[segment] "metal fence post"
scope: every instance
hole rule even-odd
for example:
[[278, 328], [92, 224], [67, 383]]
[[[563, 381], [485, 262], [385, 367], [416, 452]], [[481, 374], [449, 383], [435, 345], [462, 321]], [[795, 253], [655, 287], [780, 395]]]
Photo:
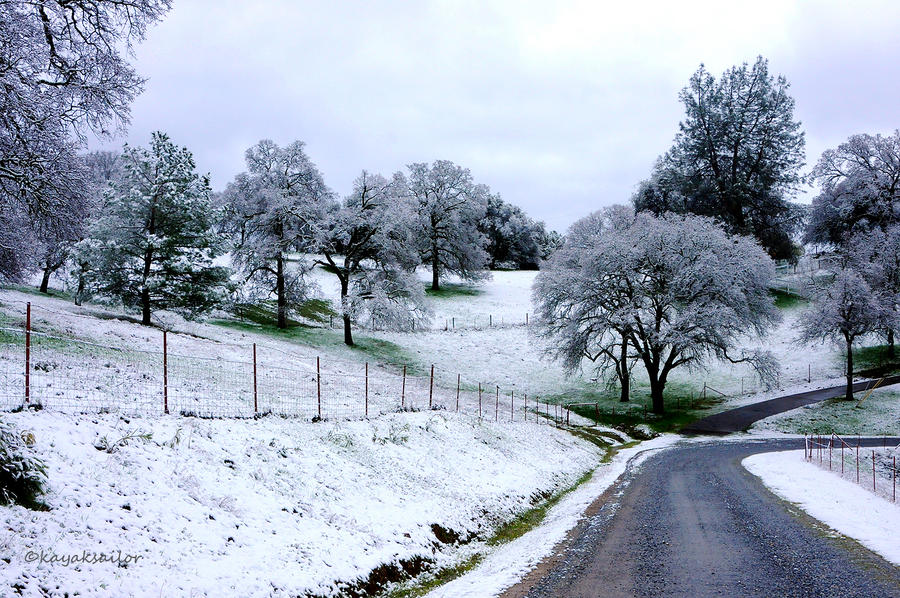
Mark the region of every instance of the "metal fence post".
[[321, 380], [320, 361], [320, 357], [317, 356], [316, 360], [317, 376], [317, 413], [319, 421], [323, 420], [322, 419], [321, 394]]
[[482, 386], [480, 382], [478, 384], [478, 407], [479, 419], [483, 418], [482, 417]]
[[499, 386], [496, 386], [496, 394], [495, 415], [495, 422], [498, 421], [499, 407]]
[[876, 451], [872, 450], [872, 458], [873, 480], [873, 492], [876, 492], [876, 473], [875, 452]]
[[514, 421], [514, 390], [511, 390], [511, 402], [510, 409], [511, 417], [511, 421]]
[[365, 417], [368, 418], [368, 400], [369, 378], [369, 374], [368, 361], [365, 364]]
[[402, 379], [401, 400], [401, 410], [405, 409], [405, 396], [406, 374], [406, 364], [403, 367]]
[[30, 402], [30, 367], [31, 357], [31, 304], [29, 301], [26, 305], [26, 316], [25, 339], [25, 369], [24, 376], [25, 404]]
[[164, 398], [164, 413], [169, 415], [168, 400], [168, 378], [167, 355], [167, 331], [163, 329], [163, 372], [164, 378], [163, 382]]
[[527, 423], [527, 393], [524, 393], [524, 407], [523, 411], [524, 415], [524, 419]]
[[254, 410], [254, 414], [258, 413], [258, 386], [257, 379], [258, 381], [257, 370], [257, 347], [255, 342], [252, 346], [253, 366], [253, 390]]
[[456, 411], [458, 414], [459, 410], [460, 388], [461, 374], [458, 373], [457, 385], [456, 402]]

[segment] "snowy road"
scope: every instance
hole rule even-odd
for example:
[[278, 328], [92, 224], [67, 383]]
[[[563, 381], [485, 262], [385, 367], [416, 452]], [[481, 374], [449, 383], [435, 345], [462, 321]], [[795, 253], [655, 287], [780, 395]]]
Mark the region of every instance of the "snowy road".
[[802, 439], [747, 442], [721, 442], [686, 444], [650, 457], [643, 465], [622, 478], [596, 501], [557, 555], [547, 560], [520, 583], [505, 593], [503, 597], [592, 597], [661, 596], [708, 597], [714, 596], [807, 597], [831, 596], [876, 598], [900, 595], [900, 569], [855, 543], [830, 533], [819, 523], [776, 497], [739, 464], [744, 457], [754, 453], [802, 448]]

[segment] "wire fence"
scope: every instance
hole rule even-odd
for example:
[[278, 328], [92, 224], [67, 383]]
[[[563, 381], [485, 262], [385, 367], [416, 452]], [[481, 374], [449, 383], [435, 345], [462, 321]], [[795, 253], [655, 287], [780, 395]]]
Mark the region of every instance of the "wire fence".
[[[87, 341], [56, 330], [34, 330], [29, 302], [23, 322], [6, 322], [0, 329], [0, 409], [9, 410], [34, 407], [82, 413], [162, 414], [216, 418], [233, 417], [246, 418], [272, 414], [312, 421], [376, 417], [390, 412], [432, 410], [455, 412], [496, 422], [526, 422], [563, 424], [567, 418], [563, 407], [539, 401], [520, 390], [490, 386], [468, 379], [460, 373], [437, 372], [433, 366], [425, 372], [402, 364], [384, 366], [365, 363], [331, 362], [319, 357], [313, 359], [263, 345], [238, 346], [230, 354], [246, 355], [245, 360], [212, 356], [218, 342], [192, 338], [187, 343], [182, 335], [160, 330], [159, 351], [119, 347]], [[208, 352], [201, 347], [208, 342]]]
[[815, 436], [806, 436], [804, 457], [808, 461], [849, 481], [854, 482], [880, 496], [897, 503], [897, 471], [896, 455], [900, 450], [900, 446], [889, 448], [885, 446], [881, 449], [869, 448], [862, 448], [857, 437], [855, 445], [836, 434], [829, 437]]
[[[480, 330], [523, 327], [529, 327], [534, 317], [529, 312], [525, 312], [520, 315], [504, 314], [498, 315], [481, 313], [456, 316], [442, 317], [432, 320], [425, 330], [450, 332], [456, 330]], [[354, 324], [364, 328], [375, 331], [387, 329], [379, 325], [378, 318], [374, 318], [365, 324]], [[330, 316], [326, 325], [329, 329], [340, 329], [344, 326], [340, 317]]]

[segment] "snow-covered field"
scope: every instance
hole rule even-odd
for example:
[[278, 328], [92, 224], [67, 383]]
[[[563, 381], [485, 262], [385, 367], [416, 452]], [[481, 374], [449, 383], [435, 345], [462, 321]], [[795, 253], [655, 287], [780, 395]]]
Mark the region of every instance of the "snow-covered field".
[[745, 459], [742, 464], [752, 473], [760, 478], [767, 487], [784, 499], [798, 505], [810, 515], [827, 525], [839, 533], [854, 539], [896, 565], [900, 566], [900, 544], [896, 537], [896, 531], [900, 526], [900, 507], [856, 485], [805, 461], [803, 457], [803, 451], [784, 451], [756, 454]]
[[[0, 545], [10, 562], [4, 563], [0, 595], [49, 596], [297, 596], [323, 594], [367, 576], [380, 565], [412, 566], [419, 557], [442, 567], [456, 558], [457, 549], [447, 537], [485, 539], [493, 528], [574, 481], [598, 464], [599, 449], [551, 426], [489, 424], [464, 417], [430, 413], [397, 414], [370, 421], [312, 425], [275, 417], [256, 420], [206, 420], [172, 417], [122, 419], [116, 415], [74, 416], [46, 410], [5, 415], [5, 419], [35, 435], [37, 453], [47, 464], [51, 490], [47, 498], [51, 511], [37, 512], [18, 507], [0, 507]], [[47, 560], [52, 555], [118, 552], [141, 557], [122, 568], [113, 563], [68, 564], [28, 561], [43, 552]], [[147, 433], [152, 437], [128, 440], [111, 453], [96, 448], [130, 435]]]
[[[877, 389], [861, 403], [856, 402], [865, 397], [865, 393], [856, 393], [857, 401], [850, 402], [839, 399], [816, 403], [771, 417], [756, 423], [754, 429], [806, 434], [835, 432], [840, 435], [879, 435], [896, 436], [900, 435], [900, 391], [895, 387]], [[844, 380], [837, 380], [835, 384], [840, 385]]]

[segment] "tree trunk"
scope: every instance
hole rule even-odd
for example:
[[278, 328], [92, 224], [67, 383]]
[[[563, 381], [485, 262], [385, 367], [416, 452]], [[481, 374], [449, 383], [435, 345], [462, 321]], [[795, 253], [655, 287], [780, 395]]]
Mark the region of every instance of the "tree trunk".
[[277, 305], [277, 327], [280, 329], [287, 329], [287, 307], [284, 268], [284, 259], [280, 252], [276, 259], [276, 283]]
[[48, 290], [49, 288], [49, 280], [53, 270], [50, 266], [44, 266], [43, 272], [40, 286], [38, 291], [44, 294], [49, 294]]
[[344, 341], [346, 345], [353, 346], [354, 344], [352, 336], [351, 321], [348, 302], [348, 295], [349, 283], [348, 278], [340, 277], [341, 289], [341, 305], [344, 330]]
[[664, 403], [663, 398], [664, 382], [651, 377], [650, 382], [652, 406], [652, 412], [655, 414], [664, 414]]
[[84, 268], [80, 266], [78, 276], [78, 286], [75, 295], [74, 301], [76, 306], [81, 306], [86, 284]]
[[853, 364], [852, 341], [850, 337], [845, 336], [846, 340], [847, 360], [847, 367], [846, 378], [847, 382], [846, 389], [846, 400], [853, 400]]
[[627, 363], [627, 357], [628, 341], [627, 337], [623, 337], [621, 348], [621, 354], [619, 364], [619, 375], [621, 386], [621, 391], [620, 402], [628, 402], [630, 393], [630, 378]]
[[438, 250], [436, 244], [433, 244], [432, 249], [432, 284], [431, 289], [435, 291], [439, 291], [439, 273], [440, 263]]
[[142, 314], [142, 324], [147, 326], [151, 325], [151, 308], [149, 288], [145, 284], [141, 292]]
[[887, 340], [888, 344], [887, 355], [888, 358], [893, 360], [896, 356], [895, 345], [894, 330], [890, 328], [887, 332]]

